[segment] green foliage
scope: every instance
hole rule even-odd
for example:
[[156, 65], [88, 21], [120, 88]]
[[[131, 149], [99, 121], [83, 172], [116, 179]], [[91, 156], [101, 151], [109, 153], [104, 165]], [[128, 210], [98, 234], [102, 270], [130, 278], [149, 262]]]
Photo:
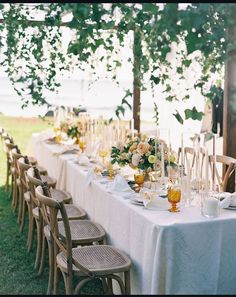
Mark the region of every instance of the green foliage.
[[159, 124], [159, 114], [158, 107], [156, 102], [154, 102], [154, 109], [155, 115], [153, 117], [156, 125], [158, 126]]
[[198, 112], [196, 108], [196, 107], [191, 108], [193, 109], [186, 109], [185, 112], [185, 118], [186, 120], [189, 119], [197, 120], [201, 121], [204, 114], [203, 112]]
[[[1, 38], [0, 46], [4, 48], [2, 64], [6, 69], [17, 93], [21, 98], [23, 108], [31, 102], [38, 105], [48, 104], [44, 95], [45, 89], [56, 91], [60, 85], [56, 80], [59, 75], [74, 67], [72, 59], [76, 58], [76, 67], [83, 69], [85, 64], [91, 65], [92, 76], [97, 77], [95, 63], [102, 63], [107, 71], [107, 75], [118, 84], [116, 72], [125, 63], [121, 59], [119, 53], [125, 42], [128, 33], [134, 32], [133, 56], [127, 57], [127, 62], [133, 65], [134, 84], [144, 90], [148, 88], [149, 83], [162, 84], [168, 101], [187, 100], [189, 94], [180, 99], [172, 85], [173, 74], [180, 81], [185, 79], [186, 70], [192, 66], [193, 61], [201, 66], [202, 76], [196, 79], [194, 87], [199, 88], [206, 99], [212, 98], [213, 93], [208, 86], [212, 73], [220, 73], [230, 51], [235, 48], [234, 42], [229, 43], [228, 32], [235, 23], [236, 4], [222, 3], [190, 3], [185, 9], [181, 9], [179, 3], [163, 3], [161, 9], [158, 3], [46, 3], [33, 6], [33, 12], [45, 12], [45, 21], [34, 23], [28, 20], [33, 18], [32, 11], [25, 4], [10, 4], [9, 7], [1, 5], [0, 9], [3, 15], [4, 21], [0, 28], [2, 33], [6, 32], [6, 39]], [[63, 52], [61, 45], [61, 25], [70, 28], [75, 33], [75, 37], [70, 41], [67, 52]], [[187, 47], [176, 51], [178, 63], [174, 70], [168, 55], [173, 49], [174, 44], [178, 46], [181, 42]], [[116, 116], [124, 115], [126, 107], [131, 108], [131, 104], [127, 100], [127, 92], [116, 110]], [[200, 121], [202, 115], [193, 110], [185, 110], [185, 119], [193, 118]], [[69, 13], [72, 15], [72, 19], [66, 23], [62, 23], [62, 16]], [[183, 123], [183, 119], [177, 111], [174, 115], [179, 122]], [[106, 54], [99, 56], [100, 50]], [[118, 13], [118, 20], [114, 17]], [[129, 97], [133, 93], [129, 91]]]
[[177, 109], [175, 114], [173, 114], [177, 120], [180, 124], [183, 124], [184, 120], [183, 119], [179, 112], [178, 113]]

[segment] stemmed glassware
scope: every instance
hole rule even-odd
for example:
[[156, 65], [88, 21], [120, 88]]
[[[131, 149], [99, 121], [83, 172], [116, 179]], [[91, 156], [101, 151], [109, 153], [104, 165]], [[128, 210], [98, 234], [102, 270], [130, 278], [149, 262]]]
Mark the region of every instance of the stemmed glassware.
[[181, 188], [179, 183], [174, 183], [169, 185], [167, 194], [168, 200], [171, 204], [171, 208], [167, 210], [169, 210], [171, 212], [178, 212], [181, 210], [177, 207], [177, 203], [179, 203], [181, 199]]
[[138, 189], [136, 190], [140, 191], [141, 187], [142, 187], [145, 180], [145, 172], [144, 172], [140, 170], [138, 172], [134, 174], [134, 180], [137, 185], [138, 185]]
[[86, 147], [86, 142], [84, 137], [80, 137], [79, 140], [79, 146], [82, 152], [83, 153]]
[[98, 151], [99, 157], [103, 158], [102, 159], [102, 164], [105, 165], [105, 159], [108, 155], [109, 154], [109, 150], [107, 146], [103, 144], [101, 146], [100, 144]]

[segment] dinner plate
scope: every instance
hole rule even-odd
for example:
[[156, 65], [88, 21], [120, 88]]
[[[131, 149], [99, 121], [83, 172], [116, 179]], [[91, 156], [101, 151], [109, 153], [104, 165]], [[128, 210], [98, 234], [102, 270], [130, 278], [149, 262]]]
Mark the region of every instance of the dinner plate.
[[227, 206], [229, 207], [225, 207], [224, 209], [235, 210], [236, 210], [236, 206]]

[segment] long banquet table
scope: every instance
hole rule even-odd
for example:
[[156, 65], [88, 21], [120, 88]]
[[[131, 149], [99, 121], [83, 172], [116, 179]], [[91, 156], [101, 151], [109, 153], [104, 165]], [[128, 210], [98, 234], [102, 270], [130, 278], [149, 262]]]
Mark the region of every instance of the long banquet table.
[[129, 199], [124, 199], [120, 193], [109, 192], [105, 185], [96, 180], [85, 186], [87, 172], [85, 166], [79, 166], [75, 161], [76, 155], [70, 154], [55, 155], [61, 145], [49, 144], [43, 141], [39, 141], [38, 134], [33, 134], [31, 144], [33, 154], [41, 165], [47, 168], [49, 175], [57, 179], [57, 188], [65, 190], [71, 193], [73, 198], [73, 203], [84, 208], [88, 214], [89, 218], [99, 223], [105, 228], [108, 238], [108, 243], [114, 245], [128, 255], [132, 259], [131, 280], [131, 294], [236, 294], [236, 211], [222, 209], [219, 217], [212, 219], [205, 218], [201, 216], [199, 207], [182, 208], [180, 213], [171, 213], [167, 211], [152, 210], [130, 203]]

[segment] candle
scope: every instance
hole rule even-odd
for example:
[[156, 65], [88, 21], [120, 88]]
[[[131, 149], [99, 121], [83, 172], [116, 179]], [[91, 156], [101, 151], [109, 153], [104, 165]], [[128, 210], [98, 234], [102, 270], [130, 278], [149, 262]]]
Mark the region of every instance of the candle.
[[161, 144], [161, 177], [163, 181], [165, 175], [164, 166], [164, 152], [163, 141]]
[[209, 217], [214, 217], [218, 216], [219, 206], [219, 202], [217, 198], [211, 197], [209, 197], [205, 199], [205, 215]]
[[183, 133], [181, 133], [181, 178], [183, 176], [184, 170], [184, 152], [183, 137]]
[[208, 192], [209, 188], [209, 161], [208, 154], [208, 150], [209, 149], [205, 148], [205, 159], [206, 157], [205, 164], [205, 191]]
[[216, 189], [216, 159], [215, 144], [215, 134], [213, 137], [213, 191], [217, 190]]
[[187, 165], [186, 172], [186, 187], [185, 192], [186, 190], [185, 198], [186, 206], [189, 207], [191, 206], [191, 179], [190, 164], [188, 158], [186, 161], [186, 167]]

